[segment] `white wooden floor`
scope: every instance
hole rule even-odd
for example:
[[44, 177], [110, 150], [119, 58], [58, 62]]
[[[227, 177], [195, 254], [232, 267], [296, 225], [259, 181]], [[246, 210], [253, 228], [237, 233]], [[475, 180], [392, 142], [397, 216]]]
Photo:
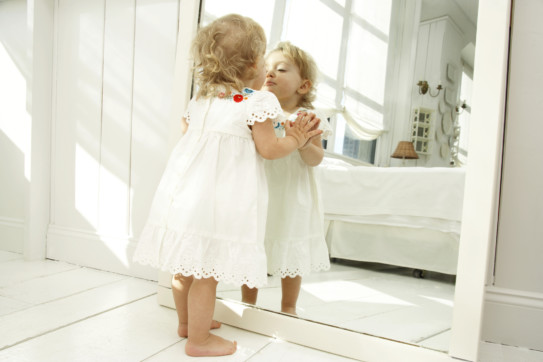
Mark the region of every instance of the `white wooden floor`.
[[219, 335], [238, 342], [238, 350], [234, 355], [220, 358], [188, 358], [184, 352], [185, 341], [176, 335], [177, 319], [175, 310], [159, 306], [156, 300], [157, 283], [50, 260], [25, 263], [21, 255], [0, 251], [0, 361], [187, 361], [191, 360], [206, 361], [352, 361], [342, 357], [307, 348], [225, 325], [215, 332]]
[[[157, 284], [153, 282], [50, 260], [33, 262], [25, 262], [20, 254], [0, 251], [0, 361], [190, 361], [279, 361], [286, 362], [353, 361], [342, 357], [307, 348], [225, 325], [215, 332], [225, 338], [238, 340], [238, 351], [232, 356], [213, 358], [188, 358], [184, 352], [184, 340], [176, 336], [176, 315], [174, 310], [159, 306], [156, 300]], [[480, 362], [543, 362], [543, 353], [529, 350], [486, 343], [482, 345]]]
[[[344, 260], [332, 263], [330, 271], [324, 272], [316, 272], [304, 277], [297, 305], [297, 314], [302, 318], [336, 326], [341, 328], [417, 345], [447, 353], [450, 342], [455, 285], [453, 276], [429, 272], [424, 279], [414, 278], [412, 269], [373, 263], [364, 263]], [[260, 289], [257, 306], [270, 310], [280, 311], [281, 289], [280, 277], [269, 277], [266, 286]], [[241, 288], [219, 283], [217, 295], [222, 298], [241, 301]]]

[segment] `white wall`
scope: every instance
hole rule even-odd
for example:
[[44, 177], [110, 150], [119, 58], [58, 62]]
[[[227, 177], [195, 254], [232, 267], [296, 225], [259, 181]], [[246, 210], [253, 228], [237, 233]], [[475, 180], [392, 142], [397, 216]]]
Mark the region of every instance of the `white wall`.
[[165, 164], [173, 137], [179, 137], [170, 121], [176, 45], [179, 17], [179, 0], [152, 1], [148, 0], [89, 1], [85, 0], [57, 0], [55, 10], [55, 31], [51, 179], [51, 222], [47, 236], [47, 257], [108, 270], [156, 279], [156, 271], [132, 264], [131, 260], [136, 241], [146, 219], [149, 205]]
[[[449, 167], [450, 159], [440, 155], [440, 145], [449, 143], [448, 138], [442, 132], [436, 136], [437, 127], [441, 127], [443, 112], [439, 112], [438, 104], [442, 102], [442, 110], [450, 111], [451, 107], [444, 102], [444, 90], [436, 98], [419, 94], [416, 84], [419, 80], [427, 80], [435, 93], [435, 88], [440, 81], [454, 98], [458, 98], [459, 80], [451, 83], [446, 76], [448, 63], [455, 63], [459, 79], [462, 71], [461, 51], [468, 43], [475, 43], [476, 26], [454, 1], [448, 0], [422, 0], [417, 8], [412, 8], [417, 14], [407, 11], [401, 14], [406, 18], [395, 20], [400, 23], [417, 20], [416, 29], [404, 28], [400, 37], [395, 40], [393, 31], [390, 38], [405, 48], [402, 53], [393, 50], [389, 56], [398, 60], [399, 74], [392, 73], [387, 87], [390, 99], [386, 104], [387, 112], [386, 118], [390, 123], [386, 125], [390, 131], [382, 135], [378, 142], [378, 166], [389, 166]], [[413, 109], [417, 107], [423, 107], [436, 110], [432, 138], [431, 154], [419, 154], [419, 160], [399, 160], [389, 158], [399, 141], [411, 140], [411, 120]], [[415, 2], [408, 2], [411, 6]]]
[[23, 247], [25, 216], [25, 205], [28, 195], [28, 160], [30, 148], [30, 116], [31, 100], [29, 92], [32, 80], [31, 43], [30, 34], [31, 30], [27, 24], [27, 6], [25, 0], [6, 0], [0, 2], [0, 250], [4, 250], [23, 253]]
[[483, 340], [539, 350], [543, 350], [543, 192], [541, 187], [543, 176], [543, 158], [540, 139], [543, 134], [543, 92], [540, 87], [543, 82], [543, 42], [543, 24], [539, 16], [543, 13], [543, 2], [535, 0], [514, 1], [510, 65], [505, 132], [502, 180], [499, 213], [499, 221], [495, 263], [493, 276], [487, 289], [483, 323]]
[[[433, 125], [430, 132], [429, 153], [419, 152], [419, 159], [415, 161], [417, 166], [428, 167], [449, 167], [451, 159], [449, 138], [453, 136], [454, 131], [443, 127], [443, 120], [447, 119], [454, 124], [457, 115], [454, 110], [458, 97], [462, 72], [461, 50], [469, 43], [450, 16], [446, 16], [420, 23], [417, 51], [417, 60], [415, 68], [415, 81], [426, 80], [429, 84], [429, 91], [425, 94], [420, 94], [418, 87], [413, 87], [412, 98], [412, 109], [420, 107], [433, 111]], [[449, 67], [455, 67], [454, 77], [452, 73], [448, 73]], [[442, 84], [443, 89], [438, 94], [437, 85]], [[410, 139], [411, 132], [407, 139]]]

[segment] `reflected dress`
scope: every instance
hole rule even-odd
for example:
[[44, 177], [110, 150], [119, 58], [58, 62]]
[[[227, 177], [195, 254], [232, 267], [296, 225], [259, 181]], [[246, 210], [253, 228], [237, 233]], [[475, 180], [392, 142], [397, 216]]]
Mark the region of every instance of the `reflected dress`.
[[137, 262], [166, 270], [173, 274], [193, 275], [197, 278], [213, 277], [217, 280], [237, 285], [245, 284], [251, 287], [260, 287], [266, 283], [266, 258], [264, 246], [264, 236], [267, 212], [268, 191], [263, 158], [258, 154], [248, 125], [275, 118], [282, 113], [279, 103], [273, 93], [245, 88], [241, 93], [226, 95], [222, 92], [215, 97], [190, 100], [185, 116], [190, 127], [173, 150], [154, 197], [147, 222], [141, 234], [134, 258]]
[[[288, 277], [304, 276], [313, 271], [328, 270], [330, 266], [329, 256], [324, 233], [324, 217], [318, 184], [315, 176], [314, 167], [308, 166], [302, 159], [299, 152], [294, 152], [283, 158], [275, 160], [265, 160], [265, 167], [269, 188], [268, 220], [266, 227], [265, 245], [266, 249], [268, 273], [275, 276]], [[319, 129], [323, 130], [321, 137], [325, 139], [332, 133], [332, 129], [325, 118], [321, 118]], [[273, 122], [277, 137], [285, 137], [284, 125], [279, 119]], [[301, 107], [288, 118], [293, 122], [301, 111], [315, 112]]]

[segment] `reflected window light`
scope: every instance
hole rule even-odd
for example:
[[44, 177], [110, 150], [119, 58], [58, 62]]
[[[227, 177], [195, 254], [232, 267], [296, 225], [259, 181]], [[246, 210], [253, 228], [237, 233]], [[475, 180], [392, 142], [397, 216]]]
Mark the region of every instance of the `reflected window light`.
[[454, 302], [451, 300], [441, 298], [426, 296], [421, 296], [429, 300], [431, 300], [448, 307], [452, 307], [451, 308], [454, 306]]
[[[338, 56], [340, 52], [343, 23], [343, 17], [339, 14], [333, 11], [322, 2], [312, 2], [310, 15], [306, 16], [307, 12], [307, 0], [293, 0], [288, 11], [288, 20], [285, 24], [283, 38], [287, 39], [296, 45], [303, 47], [316, 61], [321, 72], [328, 77], [336, 79], [340, 60]], [[314, 39], [319, 39], [319, 41], [314, 41]]]
[[265, 32], [267, 39], [269, 40], [271, 31], [275, 4], [275, 1], [235, 1], [213, 0], [205, 0], [205, 7], [204, 16], [202, 20], [202, 26], [207, 25], [217, 18], [234, 13], [249, 17], [251, 18], [261, 25]]
[[391, 0], [382, 0], [378, 1], [372, 0], [358, 0], [352, 2], [352, 13], [357, 15], [376, 29], [384, 34], [388, 35], [390, 26], [390, 18], [392, 2]]
[[412, 305], [411, 303], [358, 283], [350, 281], [339, 281], [331, 281], [308, 283], [302, 285], [303, 290], [322, 301], [329, 302], [342, 301], [346, 300], [353, 301], [358, 301], [362, 303], [378, 303], [400, 305]]
[[[346, 61], [346, 86], [360, 93], [362, 96], [371, 100], [382, 106], [384, 101], [385, 83], [387, 67], [388, 42], [383, 41], [367, 30], [354, 23], [353, 22], [349, 39], [348, 55]], [[364, 44], [364, 46], [355, 46], [355, 44]]]

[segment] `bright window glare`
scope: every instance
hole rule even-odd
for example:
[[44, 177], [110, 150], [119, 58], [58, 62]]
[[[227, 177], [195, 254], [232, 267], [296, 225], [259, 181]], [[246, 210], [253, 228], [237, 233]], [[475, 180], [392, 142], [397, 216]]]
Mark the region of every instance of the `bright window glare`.
[[264, 27], [270, 47], [274, 47], [277, 40], [286, 40], [308, 52], [316, 61], [320, 74], [317, 85], [317, 97], [314, 106], [328, 111], [345, 109], [352, 115], [347, 126], [340, 114], [329, 113], [334, 134], [327, 142], [326, 147], [333, 152], [357, 158], [365, 162], [374, 163], [375, 151], [367, 152], [362, 149], [375, 150], [376, 138], [383, 130], [383, 118], [389, 47], [389, 38], [393, 0], [282, 0], [258, 2], [206, 0], [203, 21], [204, 25], [219, 17], [232, 12], [253, 18]]
[[285, 32], [283, 38], [302, 48], [312, 55], [316, 62], [320, 71], [324, 74], [334, 79], [337, 77], [340, 50], [343, 19], [340, 15], [332, 11], [320, 1], [312, 1], [308, 11], [308, 0], [292, 0]]
[[346, 301], [344, 300], [354, 301], [358, 301], [366, 303], [378, 303], [398, 305], [412, 305], [412, 304], [403, 300], [355, 282], [349, 281], [336, 281], [330, 281], [311, 283], [302, 284], [302, 289], [306, 292], [323, 301], [327, 302]]
[[354, 0], [352, 6], [352, 13], [357, 15], [370, 24], [385, 35], [389, 35], [391, 6], [391, 0], [381, 0], [377, 1], [373, 0]]
[[[387, 66], [387, 61], [388, 43], [382, 40], [360, 26], [353, 22], [349, 42], [346, 70], [346, 86], [357, 91], [364, 96], [381, 105], [383, 104], [384, 100], [385, 82]], [[364, 44], [364, 46], [359, 46], [359, 44]]]
[[271, 30], [274, 11], [274, 1], [248, 1], [232, 0], [228, 1], [220, 0], [205, 0], [205, 9], [203, 21], [204, 26], [208, 24], [212, 21], [222, 16], [234, 13], [249, 17], [254, 20], [262, 26], [266, 34], [267, 39], [269, 40]]
[[440, 298], [435, 297], [423, 296], [425, 298], [434, 301], [438, 303], [452, 308], [454, 306], [454, 302], [451, 300]]

